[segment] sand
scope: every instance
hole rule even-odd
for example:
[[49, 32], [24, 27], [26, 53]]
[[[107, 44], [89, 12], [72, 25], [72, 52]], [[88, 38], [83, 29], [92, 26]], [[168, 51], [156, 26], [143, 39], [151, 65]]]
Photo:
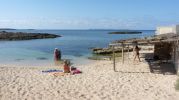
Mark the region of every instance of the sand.
[[2, 66], [0, 69], [0, 100], [145, 100], [178, 100], [179, 96], [179, 92], [177, 92], [174, 87], [177, 77], [176, 75], [172, 75], [154, 74], [150, 72], [147, 62], [134, 63], [131, 61], [126, 61], [125, 64], [117, 63], [117, 68], [118, 72], [113, 72], [112, 61], [98, 61], [94, 63], [86, 65], [76, 66], [84, 72], [81, 74], [60, 76], [56, 77], [51, 74], [44, 73], [40, 72], [45, 68], [41, 68], [5, 67]]
[[[178, 100], [179, 96], [179, 92], [175, 90], [175, 86], [177, 78], [177, 75], [169, 75], [157, 74], [151, 73], [148, 63], [142, 59], [142, 62], [134, 62], [130, 53], [129, 59], [127, 52], [125, 55], [125, 61], [122, 65], [121, 60], [117, 61], [116, 68], [117, 72], [113, 72], [113, 66], [112, 61], [95, 61], [90, 64], [75, 66], [83, 72], [82, 74], [71, 75], [59, 76], [55, 77], [52, 73], [42, 73], [42, 70], [50, 69], [54, 69], [56, 67], [40, 67], [36, 68], [32, 67], [15, 67], [9, 66], [9, 67], [1, 65], [0, 70], [0, 100]], [[140, 52], [145, 54], [145, 51]]]

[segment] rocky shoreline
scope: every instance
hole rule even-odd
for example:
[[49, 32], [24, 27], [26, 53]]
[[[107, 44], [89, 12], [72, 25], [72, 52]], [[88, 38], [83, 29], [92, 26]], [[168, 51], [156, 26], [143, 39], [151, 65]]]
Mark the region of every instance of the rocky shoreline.
[[7, 40], [11, 41], [16, 40], [25, 40], [40, 39], [53, 38], [62, 37], [59, 35], [52, 34], [46, 33], [33, 33], [19, 32], [14, 32], [0, 31], [0, 40]]
[[[109, 47], [110, 48], [93, 48], [92, 50], [93, 54], [97, 54], [102, 55], [112, 54], [113, 53], [113, 49]], [[121, 53], [122, 52], [122, 48], [118, 47], [119, 48], [114, 48], [114, 52], [117, 53]], [[124, 52], [127, 52], [129, 49], [129, 52], [133, 51], [133, 48], [130, 47], [128, 50], [128, 48], [124, 48]]]
[[107, 34], [142, 34], [142, 32], [138, 31], [121, 31], [119, 32], [111, 32]]
[[[110, 43], [126, 43], [130, 42], [134, 44], [138, 43], [136, 42], [142, 42], [140, 43], [144, 42], [148, 42], [149, 43], [151, 41], [159, 41], [164, 39], [167, 37], [164, 35], [165, 36], [161, 35], [160, 36], [156, 36], [141, 38], [134, 38], [121, 40], [117, 40]], [[113, 53], [113, 49], [110, 45], [109, 47], [103, 48], [91, 48], [91, 50], [93, 54], [102, 55], [112, 54]], [[128, 48], [128, 46], [124, 46], [123, 51], [125, 52], [129, 52], [127, 51], [132, 52], [134, 47], [132, 46], [134, 45], [130, 45]], [[121, 53], [122, 51], [122, 47], [118, 46], [119, 47], [115, 47], [114, 50], [115, 53]], [[153, 48], [146, 48], [144, 49], [150, 50]]]

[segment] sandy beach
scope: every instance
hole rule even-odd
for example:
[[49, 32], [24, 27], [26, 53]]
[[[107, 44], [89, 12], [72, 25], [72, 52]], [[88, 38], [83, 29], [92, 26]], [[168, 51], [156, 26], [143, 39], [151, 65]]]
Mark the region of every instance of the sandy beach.
[[0, 19], [0, 100], [179, 100], [179, 13], [176, 12], [179, 7], [179, 0], [93, 0], [0, 0], [0, 10], [1, 14]]
[[119, 62], [117, 64], [117, 72], [113, 72], [112, 61], [98, 61], [92, 64], [77, 66], [83, 73], [81, 74], [60, 76], [56, 77], [51, 74], [41, 72], [46, 68], [33, 68], [3, 67], [3, 65], [0, 69], [0, 100], [145, 100], [177, 100], [179, 97], [179, 93], [175, 89], [175, 84], [177, 77], [176, 75], [170, 75], [156, 74], [150, 73], [149, 65], [145, 62], [134, 63], [131, 61], [127, 61], [123, 64]]

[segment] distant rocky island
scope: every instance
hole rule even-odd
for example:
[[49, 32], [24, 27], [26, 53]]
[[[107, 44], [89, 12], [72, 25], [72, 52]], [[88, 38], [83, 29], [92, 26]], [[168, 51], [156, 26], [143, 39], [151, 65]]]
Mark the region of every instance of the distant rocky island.
[[7, 28], [0, 28], [0, 30], [15, 30], [17, 29]]
[[12, 40], [10, 41], [15, 40], [25, 40], [38, 39], [53, 38], [61, 37], [62, 36], [53, 34], [45, 33], [33, 33], [19, 32], [14, 32], [0, 31], [0, 40]]
[[109, 34], [141, 34], [143, 32], [137, 31], [121, 31], [117, 32], [109, 32]]

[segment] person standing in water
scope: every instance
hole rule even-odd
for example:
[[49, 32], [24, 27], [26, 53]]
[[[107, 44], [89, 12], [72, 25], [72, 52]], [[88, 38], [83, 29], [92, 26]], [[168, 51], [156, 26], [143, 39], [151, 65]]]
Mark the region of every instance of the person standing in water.
[[61, 60], [61, 52], [62, 51], [58, 50], [58, 48], [55, 48], [54, 53], [54, 60], [57, 61]]
[[138, 59], [140, 63], [141, 61], [139, 55], [140, 48], [136, 45], [134, 49], [134, 62], [137, 56]]

